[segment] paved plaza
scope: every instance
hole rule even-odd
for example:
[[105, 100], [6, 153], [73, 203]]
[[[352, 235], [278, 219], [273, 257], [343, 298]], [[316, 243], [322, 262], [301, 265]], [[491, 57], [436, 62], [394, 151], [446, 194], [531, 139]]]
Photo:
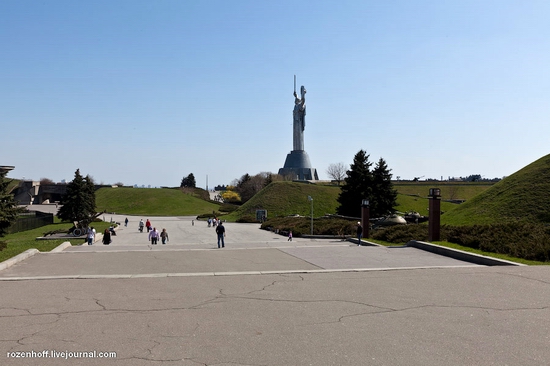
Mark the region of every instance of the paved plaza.
[[[291, 243], [284, 237], [259, 229], [259, 225], [226, 223], [226, 248], [217, 249], [215, 230], [191, 217], [129, 217], [129, 226], [120, 228], [111, 245], [74, 246], [57, 253], [39, 253], [0, 272], [0, 364], [7, 365], [547, 365], [550, 358], [550, 271], [549, 267], [481, 266], [409, 247], [389, 248], [374, 246], [358, 246], [342, 240], [295, 238]], [[139, 218], [148, 219], [159, 229], [166, 228], [170, 236], [169, 244], [150, 245], [146, 233], [137, 232]], [[123, 222], [126, 216], [106, 215], [105, 219]], [[101, 352], [112, 352], [107, 359]]]

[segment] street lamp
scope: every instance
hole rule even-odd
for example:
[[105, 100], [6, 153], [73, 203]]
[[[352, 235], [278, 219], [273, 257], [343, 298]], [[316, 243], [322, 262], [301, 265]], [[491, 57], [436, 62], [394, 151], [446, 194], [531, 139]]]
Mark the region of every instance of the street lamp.
[[369, 237], [369, 232], [370, 224], [369, 226], [370, 217], [369, 219], [370, 214], [369, 201], [368, 199], [363, 199], [361, 205], [362, 208], [361, 213], [361, 224], [363, 228], [363, 235], [364, 239]]
[[308, 199], [311, 203], [311, 235], [313, 235], [313, 198], [310, 196], [308, 196]]

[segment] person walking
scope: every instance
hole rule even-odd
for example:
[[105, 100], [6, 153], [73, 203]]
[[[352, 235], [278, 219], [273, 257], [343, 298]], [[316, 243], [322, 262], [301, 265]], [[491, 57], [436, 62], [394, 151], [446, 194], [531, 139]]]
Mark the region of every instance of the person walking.
[[168, 242], [169, 240], [168, 234], [165, 228], [163, 228], [161, 233], [160, 234], [161, 239], [162, 243], [162, 244], [166, 244], [167, 240]]
[[143, 232], [144, 224], [143, 219], [141, 219], [139, 223], [138, 231], [139, 230], [141, 232]]
[[95, 240], [95, 230], [94, 232], [93, 228], [88, 228], [87, 235], [87, 239], [88, 245], [92, 245]]
[[128, 224], [129, 221], [127, 217], [125, 220], [125, 225], [127, 228]]
[[157, 228], [154, 228], [150, 231], [149, 236], [149, 240], [150, 240], [152, 245], [156, 245], [158, 241], [159, 233], [156, 229]]
[[148, 233], [150, 232], [151, 228], [152, 227], [150, 222], [149, 219], [147, 219], [145, 225]]
[[216, 228], [218, 249], [219, 247], [220, 249], [220, 239], [221, 241], [221, 248], [224, 248], [225, 229], [222, 222], [220, 221]]
[[288, 240], [286, 241], [292, 241], [292, 231], [289, 231]]
[[357, 229], [356, 231], [358, 240], [358, 244], [360, 247], [362, 238], [363, 232], [363, 227], [362, 227], [360, 222], [358, 222], [357, 225]]
[[105, 245], [109, 245], [111, 242], [111, 232], [107, 227], [104, 232], [103, 234], [102, 243]]

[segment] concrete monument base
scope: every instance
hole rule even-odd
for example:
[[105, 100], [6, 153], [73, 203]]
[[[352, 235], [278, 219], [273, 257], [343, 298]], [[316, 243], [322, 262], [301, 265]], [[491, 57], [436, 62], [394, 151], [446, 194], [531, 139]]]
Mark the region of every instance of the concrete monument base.
[[311, 167], [311, 165], [308, 154], [303, 150], [293, 150], [288, 154], [283, 168], [280, 168], [278, 174], [284, 176], [292, 176], [292, 180], [319, 180], [318, 175], [316, 169]]

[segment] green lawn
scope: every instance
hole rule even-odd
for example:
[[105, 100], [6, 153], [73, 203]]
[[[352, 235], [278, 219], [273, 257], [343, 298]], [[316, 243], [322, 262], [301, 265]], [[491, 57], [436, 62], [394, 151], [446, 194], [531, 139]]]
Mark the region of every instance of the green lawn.
[[[47, 232], [58, 230], [69, 230], [73, 225], [69, 223], [53, 223], [55, 224], [47, 225], [42, 227], [13, 234], [9, 234], [2, 238], [0, 240], [6, 242], [7, 246], [4, 250], [0, 251], [0, 263], [29, 249], [35, 248], [42, 252], [49, 251], [66, 241], [70, 241], [72, 245], [79, 245], [84, 242], [84, 238], [57, 239], [53, 240], [36, 240], [37, 237], [41, 237]], [[98, 233], [102, 232], [109, 227], [109, 222], [95, 222], [92, 224]]]
[[182, 216], [197, 215], [219, 210], [219, 205], [206, 201], [185, 193], [178, 189], [130, 188], [120, 187], [118, 188], [102, 188], [96, 191], [96, 205], [98, 211], [105, 211], [119, 214], [138, 215], [161, 216]]

